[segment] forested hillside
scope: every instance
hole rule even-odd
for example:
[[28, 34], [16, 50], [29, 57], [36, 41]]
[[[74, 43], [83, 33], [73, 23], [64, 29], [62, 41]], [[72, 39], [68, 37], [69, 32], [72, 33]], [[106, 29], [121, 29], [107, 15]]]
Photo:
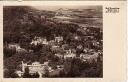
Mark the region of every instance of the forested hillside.
[[[57, 69], [57, 65], [62, 65], [64, 66], [63, 71], [58, 75], [53, 77], [102, 77], [102, 58], [103, 54], [102, 52], [103, 48], [102, 44], [103, 46], [102, 40], [103, 42], [102, 33], [102, 26], [101, 21], [97, 23], [97, 20], [102, 19], [102, 16], [97, 13], [102, 13], [96, 10], [94, 14], [91, 10], [92, 14], [85, 16], [89, 18], [81, 19], [84, 15], [84, 14], [78, 16], [78, 11], [72, 11], [77, 13], [76, 15], [73, 13], [69, 13], [74, 15], [69, 15], [72, 17], [77, 16], [76, 18], [67, 23], [64, 22], [57, 19], [58, 20], [55, 19], [57, 11], [43, 10], [38, 10], [32, 7], [26, 6], [5, 6], [3, 9], [3, 33], [4, 37], [3, 41], [4, 45], [4, 76], [8, 78], [9, 77], [13, 78], [18, 77], [15, 73], [16, 70], [21, 70], [22, 66], [21, 65], [21, 61], [23, 61], [29, 63], [36, 61], [43, 63], [47, 61], [50, 61], [49, 67], [51, 66], [53, 70]], [[101, 55], [97, 56], [92, 56], [94, 60], [90, 63], [91, 62], [83, 62], [83, 59], [80, 58], [80, 55], [86, 54], [91, 55], [97, 53]], [[75, 55], [75, 57], [67, 59], [60, 58], [62, 55], [66, 57], [65, 55], [68, 50], [73, 52]], [[79, 21], [91, 24], [97, 28], [90, 26], [83, 27], [78, 24]], [[39, 40], [39, 39], [44, 40], [47, 42], [44, 44], [40, 43], [38, 44], [34, 43], [34, 41]], [[95, 13], [98, 18], [94, 20], [93, 17]], [[57, 42], [55, 38], [58, 38], [62, 40]], [[86, 8], [86, 14], [88, 10]], [[55, 54], [60, 54], [59, 56]], [[16, 47], [15, 49], [14, 47], [15, 45]], [[18, 47], [20, 47], [19, 51]], [[27, 77], [29, 76], [25, 76], [23, 77]], [[96, 27], [99, 26], [98, 28]], [[55, 47], [57, 48], [52, 48]], [[44, 76], [47, 77], [49, 76]]]

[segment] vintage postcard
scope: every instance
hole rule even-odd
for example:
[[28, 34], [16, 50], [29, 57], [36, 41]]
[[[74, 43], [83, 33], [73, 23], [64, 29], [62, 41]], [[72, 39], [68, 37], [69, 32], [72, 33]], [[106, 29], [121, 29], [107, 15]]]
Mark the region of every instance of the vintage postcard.
[[0, 72], [1, 82], [22, 82], [26, 81], [31, 82], [40, 82], [44, 81], [49, 82], [64, 82], [62, 81], [68, 82], [72, 81], [73, 82], [122, 82], [126, 81], [126, 1], [121, 1], [116, 1], [1, 1], [0, 6], [0, 34], [1, 32], [0, 39], [0, 53], [1, 53], [0, 57], [1, 63]]

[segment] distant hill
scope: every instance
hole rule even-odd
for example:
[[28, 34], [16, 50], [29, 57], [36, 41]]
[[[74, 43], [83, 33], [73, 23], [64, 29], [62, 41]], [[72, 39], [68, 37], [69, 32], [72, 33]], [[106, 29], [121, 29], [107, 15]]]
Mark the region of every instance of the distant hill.
[[55, 11], [56, 13], [56, 15], [70, 15], [78, 17], [91, 18], [102, 18], [102, 10], [94, 9], [65, 9], [61, 8]]

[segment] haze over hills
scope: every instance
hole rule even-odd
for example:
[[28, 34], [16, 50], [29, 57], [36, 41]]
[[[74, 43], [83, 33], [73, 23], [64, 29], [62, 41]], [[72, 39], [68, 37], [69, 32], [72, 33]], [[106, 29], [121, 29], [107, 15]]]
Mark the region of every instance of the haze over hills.
[[102, 30], [102, 11], [97, 9], [65, 9], [61, 8], [55, 11], [56, 12], [56, 16], [54, 16], [58, 19], [63, 20], [67, 22], [71, 22], [79, 25], [85, 27], [87, 26], [92, 27], [101, 28]]
[[55, 11], [61, 8], [64, 9], [81, 9], [79, 10], [86, 9], [97, 9], [98, 11], [102, 11], [102, 7], [100, 6], [87, 6], [89, 5], [84, 6], [80, 5], [82, 6], [77, 6], [73, 5], [75, 6], [70, 5], [69, 7], [69, 5], [63, 6], [59, 5], [61, 6], [56, 5], [58, 6], [31, 6], [34, 8], [38, 10], [42, 10]]
[[61, 8], [57, 10], [54, 12], [59, 12], [63, 14], [73, 14], [71, 15], [76, 14], [80, 16], [84, 16], [86, 19], [86, 17], [89, 18], [87, 17], [94, 18], [102, 18], [102, 11], [100, 9], [100, 11], [97, 9], [65, 9]]

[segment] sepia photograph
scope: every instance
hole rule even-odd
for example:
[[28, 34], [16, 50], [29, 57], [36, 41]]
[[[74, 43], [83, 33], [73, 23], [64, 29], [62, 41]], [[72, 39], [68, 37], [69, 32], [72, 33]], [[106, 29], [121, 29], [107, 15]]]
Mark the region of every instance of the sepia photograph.
[[62, 5], [48, 6], [44, 5], [46, 6], [3, 6], [3, 77], [6, 78], [103, 78], [103, 9], [101, 5], [70, 5], [66, 6]]

